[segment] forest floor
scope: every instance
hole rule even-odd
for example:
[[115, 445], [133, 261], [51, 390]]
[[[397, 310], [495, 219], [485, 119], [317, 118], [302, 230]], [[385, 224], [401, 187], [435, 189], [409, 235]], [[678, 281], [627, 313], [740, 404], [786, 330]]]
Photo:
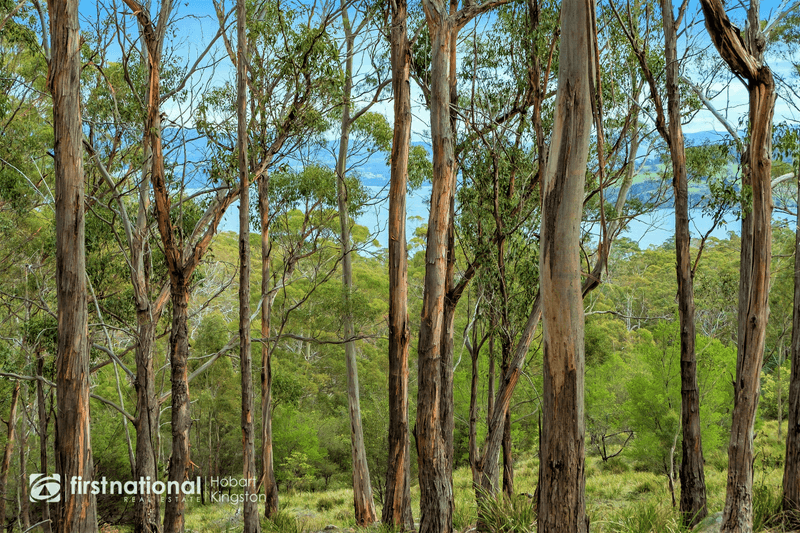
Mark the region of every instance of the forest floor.
[[[679, 512], [673, 505], [667, 475], [637, 470], [624, 458], [614, 458], [604, 463], [599, 457], [588, 457], [586, 461], [586, 503], [592, 531], [615, 533], [677, 533], [686, 531], [680, 524]], [[352, 491], [347, 488], [327, 491], [283, 493], [280, 498], [281, 513], [274, 521], [261, 520], [264, 533], [365, 533], [369, 531], [389, 531], [385, 528], [356, 528], [352, 516]], [[765, 422], [755, 438], [754, 531], [775, 533], [789, 531], [776, 521], [780, 500], [783, 471], [784, 439], [777, 436], [777, 422]], [[515, 492], [518, 496], [511, 502], [501, 500], [493, 505], [492, 514], [498, 517], [493, 531], [535, 532], [534, 517], [529, 496], [534, 493], [538, 475], [538, 462], [535, 457], [523, 456], [515, 463]], [[186, 510], [186, 533], [242, 532], [241, 511], [238, 505], [229, 504], [192, 505]], [[469, 467], [462, 467], [454, 472], [455, 507], [453, 517], [454, 530], [463, 533], [473, 532], [477, 514]], [[727, 457], [723, 451], [706, 454], [706, 479], [709, 515], [722, 512], [725, 495]], [[412, 503], [415, 519], [419, 517], [419, 492], [417, 487], [412, 487]], [[125, 528], [105, 526], [101, 531], [108, 533], [125, 532]], [[679, 499], [677, 479], [675, 501]], [[702, 533], [714, 531], [713, 526]]]

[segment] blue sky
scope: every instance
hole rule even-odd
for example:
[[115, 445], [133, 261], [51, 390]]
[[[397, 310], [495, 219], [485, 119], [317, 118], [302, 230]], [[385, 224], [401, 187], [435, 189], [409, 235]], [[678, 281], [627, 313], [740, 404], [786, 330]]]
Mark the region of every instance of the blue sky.
[[[210, 0], [183, 0], [175, 3], [171, 27], [176, 31], [172, 39], [179, 53], [190, 63], [201, 53], [216, 33], [218, 26], [213, 4]], [[730, 121], [736, 124], [738, 117], [747, 113], [747, 90], [735, 80], [713, 101], [718, 109], [728, 108]], [[208, 72], [203, 73], [204, 79], [214, 84], [220, 84], [233, 77], [233, 67], [225, 56], [222, 41], [217, 41], [216, 53], [222, 60], [211, 76]], [[686, 132], [715, 131], [721, 132], [725, 129], [710, 113], [702, 112], [690, 123], [685, 126]], [[692, 0], [686, 20], [696, 19], [697, 24], [692, 32], [697, 36], [688, 46], [710, 46], [702, 24], [702, 16], [699, 12], [699, 2]], [[423, 141], [428, 128], [426, 111], [418, 106], [414, 111], [414, 140]], [[762, 18], [766, 19], [778, 10], [798, 4], [798, 0], [766, 0], [761, 2]], [[776, 123], [785, 120], [800, 120], [786, 103], [779, 99], [776, 104], [775, 115]], [[732, 20], [741, 22], [745, 18], [744, 1], [728, 0], [727, 5]], [[85, 17], [93, 17], [96, 9], [95, 2], [84, 1], [80, 4]], [[788, 72], [788, 62], [773, 59], [770, 66], [778, 73]], [[376, 107], [377, 111], [383, 112], [391, 122], [391, 102], [386, 102]], [[178, 113], [177, 106], [166, 105], [165, 110], [170, 116]], [[116, 0], [122, 13], [129, 11], [120, 0]], [[226, 0], [225, 7], [230, 10], [234, 4], [234, 0]], [[696, 74], [689, 71], [688, 76], [694, 79]], [[718, 84], [713, 88], [722, 89], [723, 84]], [[155, 6], [159, 0], [153, 0]], [[478, 25], [485, 25], [485, 20]]]

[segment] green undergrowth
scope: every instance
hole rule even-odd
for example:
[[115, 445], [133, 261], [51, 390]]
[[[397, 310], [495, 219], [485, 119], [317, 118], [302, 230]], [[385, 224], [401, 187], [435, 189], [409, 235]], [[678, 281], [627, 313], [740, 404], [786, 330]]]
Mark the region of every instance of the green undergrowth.
[[[681, 525], [678, 509], [673, 506], [667, 475], [644, 470], [641, 466], [622, 458], [604, 462], [598, 457], [586, 458], [586, 503], [592, 531], [615, 533], [685, 533], [689, 531]], [[311, 533], [320, 531], [358, 533], [390, 533], [393, 529], [378, 525], [368, 528], [356, 527], [353, 517], [352, 490], [341, 489], [313, 492], [294, 491], [280, 494], [280, 514], [271, 520], [262, 519], [262, 531], [266, 533]], [[799, 522], [780, 513], [780, 502], [785, 432], [778, 439], [777, 422], [762, 423], [756, 430], [754, 472], [754, 531], [776, 533], [793, 530], [786, 525]], [[515, 462], [515, 496], [510, 499], [502, 497], [486, 499], [484, 514], [491, 533], [532, 533], [536, 531], [532, 496], [538, 479], [538, 461], [535, 456], [523, 456]], [[241, 507], [228, 503], [191, 504], [187, 508], [186, 533], [242, 532]], [[474, 530], [478, 515], [469, 467], [461, 467], [453, 473], [454, 501], [453, 524], [456, 531], [465, 532]], [[723, 451], [706, 454], [705, 471], [709, 515], [720, 513], [724, 505], [727, 469], [727, 458]], [[414, 518], [419, 521], [419, 490], [415, 485], [411, 490]], [[125, 533], [127, 528], [109, 525], [105, 531]], [[678, 503], [680, 486], [676, 478], [674, 498]], [[376, 503], [376, 512], [380, 515], [380, 505]]]

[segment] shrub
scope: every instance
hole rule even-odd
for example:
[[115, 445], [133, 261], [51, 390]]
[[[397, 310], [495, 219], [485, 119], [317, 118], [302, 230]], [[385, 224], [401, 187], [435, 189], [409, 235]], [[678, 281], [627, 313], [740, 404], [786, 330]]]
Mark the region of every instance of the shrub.
[[317, 502], [316, 507], [317, 511], [322, 512], [329, 510], [333, 508], [341, 505], [345, 503], [345, 500], [342, 498], [331, 498], [323, 497]]
[[282, 511], [262, 523], [264, 533], [304, 533], [305, 529], [303, 525], [298, 523], [298, 521], [295, 517], [284, 511]]
[[777, 525], [781, 520], [781, 510], [782, 502], [781, 491], [763, 482], [754, 485], [753, 490], [753, 531], [761, 531], [771, 526]]
[[615, 457], [607, 460], [608, 461], [603, 461], [598, 464], [600, 470], [604, 473], [620, 474], [625, 473], [630, 471], [630, 466], [620, 457]]

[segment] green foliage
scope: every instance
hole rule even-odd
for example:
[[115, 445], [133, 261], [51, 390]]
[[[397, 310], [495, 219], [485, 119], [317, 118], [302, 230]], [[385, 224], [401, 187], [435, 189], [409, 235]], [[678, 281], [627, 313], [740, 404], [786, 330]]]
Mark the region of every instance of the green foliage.
[[780, 383], [778, 380], [778, 375], [777, 371], [762, 374], [761, 383], [761, 395], [759, 401], [758, 411], [761, 416], [771, 420], [778, 419], [778, 391], [780, 388], [782, 401], [782, 418], [785, 419], [788, 411], [788, 402], [791, 361], [787, 359], [783, 363], [780, 368]]
[[534, 509], [534, 503], [531, 498], [524, 494], [509, 497], [502, 493], [495, 496], [488, 495], [478, 499], [479, 510], [478, 511], [480, 519], [485, 523], [490, 533], [533, 533], [536, 529], [536, 513]]
[[754, 483], [753, 489], [753, 531], [763, 531], [780, 523], [782, 516], [782, 492], [779, 487], [775, 487], [768, 484], [763, 481]]
[[281, 476], [288, 490], [306, 490], [312, 486], [316, 477], [316, 469], [309, 463], [309, 459], [306, 454], [297, 450], [293, 450], [279, 465], [281, 472], [285, 475]]
[[285, 511], [281, 511], [263, 523], [263, 530], [266, 533], [305, 533], [306, 529], [303, 523], [290, 513]]
[[233, 332], [234, 323], [228, 323], [220, 312], [214, 312], [204, 316], [197, 331], [194, 336], [192, 347], [195, 354], [201, 355], [214, 354], [221, 350]]
[[666, 533], [675, 533], [687, 531], [681, 524], [676, 512], [662, 503], [651, 500], [634, 504], [621, 510], [618, 517], [609, 523], [609, 530], [616, 533], [650, 533], [656, 531]]
[[353, 123], [351, 133], [356, 136], [369, 138], [375, 151], [390, 152], [393, 135], [393, 131], [384, 115], [374, 112], [367, 112], [359, 116], [357, 120]]
[[320, 447], [316, 429], [319, 427], [318, 413], [301, 412], [290, 406], [283, 406], [273, 414], [273, 436], [275, 473], [278, 484], [289, 490], [309, 490], [315, 487], [317, 470], [315, 465], [327, 459], [326, 449]]
[[[631, 361], [631, 376], [627, 382], [628, 400], [625, 407], [632, 427], [636, 434], [632, 449], [632, 455], [655, 471], [672, 472], [671, 461], [680, 448], [680, 415], [681, 403], [679, 342], [677, 321], [660, 323], [653, 328], [652, 334], [644, 332], [635, 346], [638, 362]], [[696, 353], [698, 364], [698, 383], [701, 401], [700, 417], [704, 450], [713, 450], [723, 445], [729, 416], [728, 410], [732, 404], [731, 392], [724, 377], [731, 375], [735, 367], [735, 350], [725, 347], [718, 341], [698, 337]]]
[[413, 190], [419, 188], [426, 182], [431, 183], [433, 172], [433, 166], [427, 151], [423, 146], [417, 145], [412, 145], [409, 150], [408, 173], [408, 189]]
[[[308, 165], [297, 171], [284, 166], [270, 177], [270, 196], [272, 211], [277, 214], [284, 210], [294, 208], [297, 212], [289, 229], [296, 232], [309, 223], [307, 219], [311, 217], [313, 222], [327, 227], [332, 231], [338, 227], [338, 218], [333, 216], [329, 210], [337, 208], [337, 199], [336, 174], [329, 168], [319, 165]], [[346, 184], [348, 195], [348, 207], [351, 217], [355, 219], [361, 212], [368, 192], [356, 177], [346, 177]]]
[[331, 498], [323, 497], [318, 500], [316, 507], [317, 511], [326, 511], [341, 505], [345, 503], [345, 500], [342, 498]]

